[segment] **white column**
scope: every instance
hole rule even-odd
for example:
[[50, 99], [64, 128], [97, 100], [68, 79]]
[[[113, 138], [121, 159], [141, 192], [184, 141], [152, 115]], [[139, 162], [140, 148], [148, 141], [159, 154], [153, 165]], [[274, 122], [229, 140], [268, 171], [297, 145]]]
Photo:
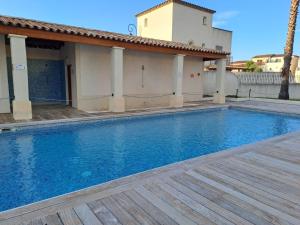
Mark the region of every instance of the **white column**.
[[186, 56], [178, 54], [174, 57], [173, 68], [173, 96], [171, 96], [170, 101], [170, 106], [178, 108], [183, 107], [183, 96], [182, 92], [183, 80], [183, 75], [184, 57]]
[[214, 96], [214, 103], [219, 104], [224, 104], [225, 102], [225, 82], [226, 68], [226, 64], [227, 60], [225, 59], [219, 59], [217, 60], [216, 61], [217, 66], [216, 79], [216, 92]]
[[15, 120], [27, 120], [32, 119], [32, 110], [31, 103], [29, 100], [28, 76], [27, 63], [26, 46], [25, 42], [26, 36], [24, 36], [9, 34], [10, 42], [11, 53], [12, 65], [13, 82], [14, 88], [14, 95], [15, 97], [13, 103], [13, 115]]
[[123, 61], [123, 56], [124, 48], [117, 47], [113, 47], [112, 50], [111, 54], [112, 70], [112, 78], [111, 82], [112, 86], [112, 96], [110, 99], [110, 103], [109, 105], [110, 111], [115, 112], [124, 112], [125, 110], [125, 100], [123, 94], [123, 72], [124, 68]]
[[7, 66], [7, 60], [5, 43], [5, 39], [4, 35], [0, 35], [0, 113], [9, 113], [11, 112], [10, 108], [9, 93], [8, 79]]

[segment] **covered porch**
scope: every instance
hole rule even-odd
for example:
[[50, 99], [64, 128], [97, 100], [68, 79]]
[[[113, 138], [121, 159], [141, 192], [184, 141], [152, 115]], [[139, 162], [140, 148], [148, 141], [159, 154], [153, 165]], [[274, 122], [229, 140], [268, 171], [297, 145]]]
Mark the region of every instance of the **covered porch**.
[[[0, 94], [0, 113], [12, 113], [14, 120], [29, 120], [34, 119], [33, 108], [37, 109], [37, 106], [56, 104], [72, 107], [85, 114], [92, 113], [110, 112], [117, 113], [154, 107], [175, 108], [182, 108], [186, 102], [198, 101], [203, 100], [203, 88], [202, 77], [205, 61], [216, 60], [218, 72], [214, 103], [225, 104], [224, 83], [227, 53], [191, 46], [184, 44], [124, 35], [120, 38], [117, 34], [109, 34], [99, 31], [94, 36], [90, 34], [95, 31], [73, 27], [59, 26], [51, 24], [40, 24], [35, 21], [21, 19], [14, 27], [0, 25], [0, 78], [1, 89]], [[38, 23], [41, 29], [24, 27], [27, 24]], [[25, 25], [19, 27], [19, 23]], [[45, 31], [42, 26], [46, 26]]]

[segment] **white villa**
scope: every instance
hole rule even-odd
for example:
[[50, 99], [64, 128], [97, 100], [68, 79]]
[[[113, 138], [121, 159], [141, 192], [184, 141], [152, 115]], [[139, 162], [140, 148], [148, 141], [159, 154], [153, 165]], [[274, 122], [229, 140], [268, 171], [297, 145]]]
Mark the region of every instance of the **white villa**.
[[176, 0], [169, 0], [137, 15], [138, 36], [134, 36], [44, 22], [34, 20], [4, 16], [0, 16], [0, 113], [13, 113], [14, 120], [27, 120], [32, 118], [32, 104], [45, 104], [62, 103], [87, 112], [103, 111], [122, 112], [131, 109], [160, 106], [182, 107], [184, 102], [199, 101], [203, 98], [203, 88], [202, 77], [205, 61], [216, 61], [217, 69], [216, 91], [214, 98], [215, 103], [225, 103], [224, 82], [226, 62], [231, 50], [232, 32], [212, 27], [213, 15], [215, 11], [182, 1]]
[[[284, 64], [284, 54], [266, 54], [264, 55], [258, 55], [253, 57], [252, 60], [254, 62], [264, 71], [262, 72], [282, 72], [282, 71]], [[293, 76], [295, 76], [298, 70], [299, 66], [299, 56], [295, 55], [293, 55], [292, 58], [290, 70]]]

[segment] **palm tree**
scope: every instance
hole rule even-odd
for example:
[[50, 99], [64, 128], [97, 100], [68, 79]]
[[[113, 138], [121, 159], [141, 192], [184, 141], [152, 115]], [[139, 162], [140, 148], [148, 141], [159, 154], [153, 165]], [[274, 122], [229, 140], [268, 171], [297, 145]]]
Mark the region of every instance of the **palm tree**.
[[284, 54], [284, 66], [282, 70], [282, 80], [281, 87], [279, 95], [279, 99], [289, 100], [289, 79], [290, 69], [293, 51], [295, 32], [297, 19], [299, 3], [300, 0], [291, 0], [290, 18], [289, 21], [288, 27], [288, 31], [285, 49]]

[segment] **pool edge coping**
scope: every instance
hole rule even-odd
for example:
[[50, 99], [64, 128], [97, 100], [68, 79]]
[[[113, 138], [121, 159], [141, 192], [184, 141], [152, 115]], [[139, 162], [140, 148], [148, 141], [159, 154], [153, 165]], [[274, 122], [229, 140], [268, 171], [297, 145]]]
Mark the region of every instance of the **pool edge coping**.
[[207, 105], [182, 108], [171, 108], [155, 110], [151, 111], [133, 112], [128, 111], [128, 112], [117, 114], [111, 113], [113, 114], [103, 115], [87, 116], [76, 118], [59, 119], [53, 120], [33, 121], [17, 122], [4, 124], [0, 124], [0, 129], [7, 128], [13, 128], [32, 127], [40, 125], [50, 125], [61, 124], [81, 122], [90, 121], [99, 121], [107, 119], [111, 119], [128, 118], [136, 116], [159, 115], [180, 112], [184, 112], [202, 110], [214, 109], [225, 108], [229, 108], [231, 104], [224, 104], [222, 105], [211, 105], [207, 106]]

